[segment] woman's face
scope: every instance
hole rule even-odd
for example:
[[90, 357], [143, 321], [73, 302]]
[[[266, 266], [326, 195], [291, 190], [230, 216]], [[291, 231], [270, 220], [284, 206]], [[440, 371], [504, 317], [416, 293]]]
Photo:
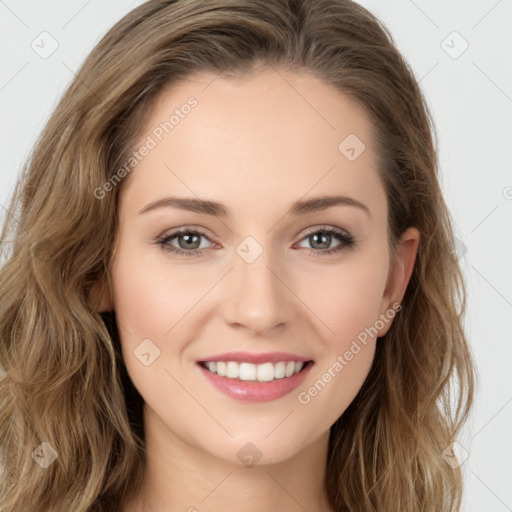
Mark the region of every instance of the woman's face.
[[[124, 360], [131, 379], [145, 401], [146, 429], [225, 461], [271, 463], [287, 459], [328, 434], [330, 427], [357, 395], [371, 367], [378, 336], [387, 333], [407, 285], [417, 247], [417, 231], [408, 229], [394, 267], [388, 253], [387, 198], [378, 174], [371, 122], [365, 112], [352, 100], [312, 76], [268, 69], [237, 81], [203, 73], [164, 92], [155, 104], [130, 165], [137, 163], [122, 185], [119, 207], [119, 230], [112, 270], [113, 292], [110, 305], [116, 311]], [[336, 196], [346, 198], [322, 202], [315, 199]], [[296, 376], [286, 377], [300, 368], [304, 368]]]

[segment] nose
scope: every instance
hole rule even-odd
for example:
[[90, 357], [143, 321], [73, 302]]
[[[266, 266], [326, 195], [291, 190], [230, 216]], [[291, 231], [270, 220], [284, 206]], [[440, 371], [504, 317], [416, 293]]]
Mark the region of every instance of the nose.
[[234, 268], [224, 283], [223, 298], [223, 317], [228, 324], [239, 328], [244, 327], [253, 333], [264, 336], [272, 330], [291, 321], [295, 312], [294, 303], [295, 298], [292, 291], [293, 287], [291, 283], [286, 282], [287, 278], [272, 262], [268, 251], [264, 251], [259, 257], [250, 264], [236, 254], [234, 256]]

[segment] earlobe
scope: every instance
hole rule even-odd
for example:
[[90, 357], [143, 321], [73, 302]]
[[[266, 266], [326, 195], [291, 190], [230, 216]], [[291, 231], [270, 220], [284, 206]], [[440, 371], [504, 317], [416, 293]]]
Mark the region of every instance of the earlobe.
[[[413, 271], [420, 242], [420, 234], [416, 227], [410, 227], [402, 235], [396, 249], [396, 256], [389, 274], [384, 293], [382, 302], [383, 308], [381, 313], [384, 313], [395, 304], [400, 304], [402, 301]], [[388, 323], [377, 336], [383, 336], [389, 329], [391, 323]]]

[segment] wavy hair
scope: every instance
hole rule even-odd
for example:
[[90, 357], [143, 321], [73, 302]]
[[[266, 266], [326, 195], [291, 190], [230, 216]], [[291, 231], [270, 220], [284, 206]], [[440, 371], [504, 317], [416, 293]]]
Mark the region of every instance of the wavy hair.
[[[2, 266], [0, 270], [0, 362], [6, 374], [0, 382], [0, 437], [3, 472], [0, 488], [0, 512], [116, 512], [127, 492], [138, 488], [145, 462], [142, 399], [127, 376], [120, 349], [115, 313], [98, 313], [90, 292], [94, 282], [110, 287], [110, 264], [118, 225], [117, 204], [122, 182], [100, 200], [96, 189], [112, 179], [131, 154], [152, 105], [162, 89], [202, 70], [230, 77], [247, 75], [259, 66], [311, 73], [358, 102], [367, 111], [375, 130], [380, 177], [387, 193], [390, 253], [407, 227], [416, 226], [422, 237], [401, 312], [377, 345], [373, 366], [357, 396], [331, 428], [325, 484], [331, 507], [337, 512], [458, 512], [464, 494], [461, 467], [452, 468], [441, 454], [457, 437], [472, 408], [476, 371], [464, 331], [465, 286], [454, 248], [451, 218], [440, 189], [435, 130], [426, 102], [411, 70], [398, 51], [389, 32], [373, 14], [351, 0], [149, 0], [126, 15], [96, 44], [62, 97], [36, 143], [16, 185], [2, 231]], [[51, 456], [54, 449], [58, 457], [45, 469], [37, 459]]]

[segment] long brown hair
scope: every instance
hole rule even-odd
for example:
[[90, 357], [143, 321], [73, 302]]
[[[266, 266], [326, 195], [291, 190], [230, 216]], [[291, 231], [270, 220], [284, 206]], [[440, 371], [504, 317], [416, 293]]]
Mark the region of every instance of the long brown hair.
[[[122, 497], [140, 484], [145, 459], [140, 397], [127, 376], [120, 351], [115, 314], [99, 314], [89, 296], [93, 283], [109, 283], [112, 250], [117, 230], [117, 203], [122, 181], [98, 199], [98, 187], [113, 180], [130, 156], [150, 108], [163, 88], [201, 70], [231, 76], [248, 74], [258, 65], [311, 73], [347, 94], [365, 108], [374, 124], [380, 162], [378, 170], [388, 195], [390, 244], [392, 248], [406, 228], [414, 225], [422, 234], [417, 259], [400, 311], [387, 334], [378, 342], [372, 369], [356, 398], [331, 428], [326, 483], [330, 503], [336, 512], [434, 512], [459, 510], [462, 496], [462, 472], [445, 461], [442, 454], [455, 440], [472, 407], [476, 373], [462, 325], [465, 303], [465, 288], [454, 248], [451, 220], [440, 189], [434, 127], [425, 101], [411, 70], [397, 50], [387, 29], [369, 12], [351, 0], [150, 0], [126, 15], [102, 39], [86, 59], [46, 125], [18, 181], [2, 231], [3, 264], [0, 273], [0, 361], [6, 374], [0, 382], [0, 443], [4, 470], [0, 487], [0, 512], [69, 512], [119, 511]], [[46, 467], [37, 460], [54, 461]]]

